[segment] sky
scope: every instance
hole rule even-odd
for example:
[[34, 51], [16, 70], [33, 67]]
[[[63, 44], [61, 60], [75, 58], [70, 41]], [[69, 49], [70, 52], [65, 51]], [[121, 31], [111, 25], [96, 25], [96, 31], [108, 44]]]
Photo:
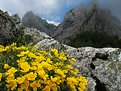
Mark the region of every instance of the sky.
[[[0, 0], [0, 9], [4, 10], [2, 11], [8, 11], [10, 15], [14, 14], [18, 13], [20, 17], [23, 17], [25, 13], [29, 11], [33, 11], [34, 13], [42, 18], [46, 19], [49, 22], [53, 23], [57, 25], [58, 24], [62, 21], [63, 21], [64, 17], [68, 11], [72, 9], [81, 5], [88, 5], [90, 4], [92, 0]], [[114, 14], [121, 19], [121, 0], [98, 0], [98, 2], [101, 7], [111, 9]]]

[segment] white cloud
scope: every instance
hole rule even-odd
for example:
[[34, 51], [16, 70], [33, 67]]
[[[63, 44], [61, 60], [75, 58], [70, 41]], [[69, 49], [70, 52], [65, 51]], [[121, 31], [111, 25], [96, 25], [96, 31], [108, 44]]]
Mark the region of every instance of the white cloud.
[[17, 13], [19, 13], [20, 16], [22, 16], [26, 13], [24, 12], [31, 11], [32, 11], [37, 14], [46, 15], [53, 14], [51, 13], [55, 12], [60, 9], [61, 5], [60, 1], [58, 0], [0, 0], [0, 9], [1, 9], [14, 13], [12, 12]]
[[53, 25], [57, 26], [61, 23], [59, 22], [57, 22], [45, 19], [46, 18], [41, 18], [44, 19], [50, 24], [55, 24]]
[[59, 22], [58, 22], [46, 20], [48, 23], [53, 24], [57, 26], [61, 23]]

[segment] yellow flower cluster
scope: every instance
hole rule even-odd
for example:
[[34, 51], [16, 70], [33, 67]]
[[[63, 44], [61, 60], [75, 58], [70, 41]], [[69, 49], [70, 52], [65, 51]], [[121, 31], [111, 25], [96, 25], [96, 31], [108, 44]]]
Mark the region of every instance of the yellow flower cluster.
[[15, 43], [11, 45], [4, 47], [5, 46], [0, 46], [0, 53], [9, 51], [10, 50], [14, 51], [15, 52], [16, 50], [16, 58], [19, 58], [15, 60], [15, 65], [14, 66], [6, 63], [4, 64], [3, 68], [5, 71], [3, 74], [1, 71], [0, 76], [0, 81], [2, 82], [1, 78], [2, 79], [3, 77], [5, 80], [5, 86], [6, 86], [8, 90], [25, 91], [38, 91], [36, 90], [43, 91], [60, 91], [64, 89], [69, 87], [68, 91], [85, 91], [87, 84], [87, 80], [85, 77], [81, 76], [77, 76], [79, 72], [79, 71], [72, 66], [75, 61], [75, 59], [73, 58], [68, 59], [64, 53], [65, 52], [60, 52], [56, 49], [53, 49], [48, 52], [43, 50], [37, 50], [37, 48], [35, 45], [33, 48], [31, 47], [22, 46], [17, 48]]

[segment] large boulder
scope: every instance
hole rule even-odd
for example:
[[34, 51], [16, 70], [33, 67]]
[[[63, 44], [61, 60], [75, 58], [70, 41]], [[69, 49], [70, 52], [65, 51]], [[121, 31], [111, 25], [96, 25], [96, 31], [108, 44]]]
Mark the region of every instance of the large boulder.
[[98, 48], [88, 47], [74, 48], [67, 45], [62, 44], [55, 40], [51, 37], [44, 33], [40, 33], [39, 37], [41, 37], [41, 40], [37, 43], [36, 41], [36, 45], [40, 48], [38, 49], [44, 49], [48, 50], [53, 47], [66, 52], [68, 57], [72, 57], [76, 58], [77, 61], [76, 62], [74, 65], [74, 67], [79, 69], [81, 75], [82, 75], [86, 76], [88, 80], [88, 84], [87, 91], [120, 91], [121, 89], [121, 49], [117, 48]]

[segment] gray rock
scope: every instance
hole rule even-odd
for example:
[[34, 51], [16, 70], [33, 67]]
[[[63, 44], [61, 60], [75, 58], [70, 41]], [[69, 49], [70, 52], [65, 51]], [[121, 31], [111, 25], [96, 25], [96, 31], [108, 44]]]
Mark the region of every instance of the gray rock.
[[4, 11], [0, 10], [0, 44], [8, 44], [5, 42], [9, 39], [15, 39], [14, 33], [15, 33], [17, 29], [16, 24], [13, 20], [13, 18], [6, 12], [2, 12]]
[[[79, 48], [75, 50], [76, 49], [72, 49], [70, 54], [69, 55], [69, 56], [74, 57], [76, 57], [77, 61], [74, 66], [75, 67], [79, 69], [81, 74], [85, 75], [89, 77], [91, 77], [95, 80], [96, 84], [95, 88], [96, 90], [97, 91], [120, 91], [121, 89], [121, 67], [120, 56], [121, 50], [117, 48], [105, 48], [99, 49], [88, 47], [82, 47], [84, 48]], [[109, 56], [106, 56], [107, 55]]]
[[87, 91], [121, 91], [121, 49], [117, 48], [99, 48], [87, 47], [75, 48], [62, 44], [61, 44], [57, 41], [50, 37], [51, 38], [45, 37], [47, 38], [43, 38], [39, 43], [38, 41], [37, 46], [41, 49], [45, 48], [45, 49], [49, 50], [50, 48], [54, 47], [60, 50], [62, 50], [64, 47], [64, 51], [68, 53], [67, 57], [72, 57], [76, 58], [77, 61], [76, 62], [73, 66], [76, 68], [78, 68], [80, 72], [80, 74], [86, 76], [88, 80], [88, 84]]
[[18, 30], [21, 26], [21, 19], [18, 14], [14, 14], [13, 16], [12, 14], [12, 19], [16, 25], [16, 27]]
[[44, 39], [50, 39], [52, 38], [45, 33], [44, 32], [40, 32], [39, 30], [32, 28], [26, 28], [24, 29], [25, 35], [31, 35], [33, 38], [33, 43], [31, 44], [36, 44], [40, 41]]

